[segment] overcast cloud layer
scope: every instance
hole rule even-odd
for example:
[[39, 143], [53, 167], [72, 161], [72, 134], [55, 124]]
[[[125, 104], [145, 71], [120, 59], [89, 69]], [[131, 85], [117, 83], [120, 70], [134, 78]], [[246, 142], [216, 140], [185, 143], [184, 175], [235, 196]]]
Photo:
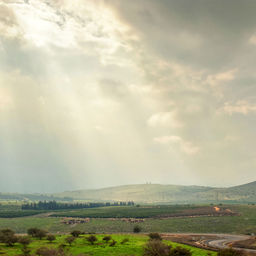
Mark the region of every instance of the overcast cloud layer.
[[252, 0], [139, 0], [135, 1], [117, 0], [76, 0], [2, 0], [0, 6], [0, 191], [39, 192], [51, 192], [83, 188], [95, 188], [114, 185], [138, 183], [190, 184], [220, 186], [236, 185], [256, 180], [255, 130], [256, 126], [256, 1]]

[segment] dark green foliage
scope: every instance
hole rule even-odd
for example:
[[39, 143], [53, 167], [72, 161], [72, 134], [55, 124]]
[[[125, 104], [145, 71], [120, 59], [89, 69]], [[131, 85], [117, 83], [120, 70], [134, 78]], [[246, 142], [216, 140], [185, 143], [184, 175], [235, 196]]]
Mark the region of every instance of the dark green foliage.
[[242, 251], [240, 250], [235, 250], [231, 248], [226, 248], [228, 249], [223, 249], [218, 252], [217, 256], [242, 256], [246, 254]]
[[76, 238], [73, 236], [69, 236], [65, 238], [65, 240], [71, 247], [71, 245], [75, 240]]
[[104, 236], [102, 240], [106, 242], [107, 243], [113, 238], [109, 235], [105, 235], [107, 236]]
[[19, 210], [16, 210], [12, 211], [0, 211], [0, 218], [11, 218], [24, 217], [28, 216], [37, 215], [37, 214], [45, 212], [46, 211], [31, 211], [33, 210], [25, 211]]
[[93, 208], [103, 207], [118, 206], [133, 206], [134, 204], [135, 203], [131, 201], [127, 202], [122, 202], [108, 203], [110, 202], [104, 203], [62, 203], [54, 201], [39, 201], [38, 203], [34, 202], [35, 203], [27, 203], [22, 205], [21, 209], [24, 210], [53, 210], [70, 209], [74, 209]]
[[166, 245], [160, 241], [158, 240], [152, 240], [148, 242], [145, 247], [144, 250], [143, 256], [170, 256], [171, 251], [171, 247]]
[[52, 234], [48, 234], [46, 238], [51, 244], [54, 240], [56, 240], [56, 237]]
[[179, 247], [176, 247], [172, 249], [171, 250], [169, 255], [172, 256], [190, 256], [192, 255], [191, 251], [185, 248], [181, 247], [177, 246]]
[[128, 238], [124, 238], [121, 242], [121, 244], [125, 244], [129, 242], [129, 239]]
[[133, 232], [136, 233], [140, 233], [142, 229], [140, 226], [136, 225], [135, 227], [134, 225]]
[[162, 216], [190, 216], [191, 214], [190, 210], [200, 209], [205, 208], [206, 210], [209, 206], [183, 205], [161, 205], [159, 206], [146, 207], [144, 206], [137, 207], [131, 206], [132, 207], [127, 206], [111, 207], [103, 207], [95, 209], [79, 209], [72, 211], [66, 211], [56, 212], [50, 216], [57, 217], [64, 217], [95, 218], [150, 218]]
[[95, 235], [91, 235], [88, 237], [86, 237], [86, 240], [93, 245], [97, 240], [97, 237]]
[[162, 238], [159, 233], [151, 233], [147, 236], [149, 236], [150, 240], [162, 240]]
[[81, 236], [81, 231], [77, 230], [75, 230], [70, 233], [70, 234], [75, 237], [79, 237], [80, 234]]
[[37, 232], [38, 234], [39, 229], [37, 228], [30, 228], [27, 230], [27, 234], [33, 237], [36, 237]]

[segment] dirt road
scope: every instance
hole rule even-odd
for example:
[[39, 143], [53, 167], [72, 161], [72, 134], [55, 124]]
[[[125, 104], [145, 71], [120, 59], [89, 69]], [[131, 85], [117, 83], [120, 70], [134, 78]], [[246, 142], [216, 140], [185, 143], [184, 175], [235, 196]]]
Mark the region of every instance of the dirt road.
[[[167, 234], [163, 234], [163, 238], [165, 239], [172, 240], [172, 238], [175, 238], [177, 242], [177, 238], [181, 238], [180, 239], [182, 243], [182, 239], [186, 240], [193, 244], [193, 238], [194, 240], [194, 245], [196, 246], [200, 246], [203, 248], [213, 248], [218, 249], [229, 248], [232, 243], [236, 241], [240, 241], [249, 239], [251, 237], [247, 235], [242, 235], [222, 234], [215, 234], [195, 233], [182, 233], [184, 234], [178, 233], [169, 233]], [[256, 254], [256, 250], [248, 249], [235, 248], [235, 249], [242, 250], [247, 252], [254, 253]], [[192, 239], [190, 240], [190, 242], [188, 238]]]

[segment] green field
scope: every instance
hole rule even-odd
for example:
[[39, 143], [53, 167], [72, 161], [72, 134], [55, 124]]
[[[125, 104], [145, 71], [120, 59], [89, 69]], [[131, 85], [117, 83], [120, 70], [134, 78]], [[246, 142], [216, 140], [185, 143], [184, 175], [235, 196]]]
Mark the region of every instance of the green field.
[[[239, 215], [235, 216], [207, 217], [208, 216], [189, 218], [190, 217], [168, 218], [164, 219], [156, 217], [152, 218], [146, 218], [145, 221], [139, 224], [142, 228], [142, 232], [185, 232], [220, 233], [228, 233], [241, 234], [256, 233], [256, 206], [250, 205], [236, 205], [228, 207], [231, 209], [239, 213]], [[25, 233], [29, 227], [34, 227], [43, 228], [50, 232], [58, 233], [65, 233], [71, 230], [78, 229], [85, 232], [107, 233], [132, 232], [133, 228], [135, 224], [123, 221], [117, 218], [116, 219], [96, 218], [92, 218], [89, 223], [77, 224], [74, 226], [61, 223], [62, 217], [48, 217], [47, 215], [41, 214], [41, 215], [17, 218], [0, 218], [0, 229], [5, 228], [10, 228], [19, 233]], [[140, 207], [142, 208], [133, 207], [134, 216], [141, 216], [142, 213], [152, 214], [160, 209], [156, 208]], [[99, 211], [103, 211], [104, 214], [110, 214], [110, 208], [105, 208], [103, 209], [85, 209], [91, 214], [92, 210]], [[124, 209], [120, 208], [120, 214], [123, 214]], [[117, 211], [119, 207], [114, 207], [113, 211]], [[71, 211], [70, 214], [76, 214], [76, 211]], [[160, 210], [163, 211], [164, 207]], [[143, 209], [146, 211], [143, 213]]]
[[173, 205], [167, 206], [161, 205], [163, 206], [150, 206], [134, 207], [136, 206], [131, 207], [125, 206], [126, 207], [119, 206], [121, 207], [106, 207], [98, 208], [84, 209], [64, 211], [60, 211], [53, 214], [51, 216], [60, 217], [78, 217], [101, 218], [151, 218], [170, 215], [180, 214], [186, 210], [197, 209], [195, 208], [200, 208], [203, 206], [177, 205]]
[[[85, 238], [85, 237], [89, 235], [84, 235], [76, 239], [74, 243], [70, 246], [66, 245], [66, 250], [75, 255], [83, 253], [88, 255], [103, 256], [109, 256], [142, 255], [144, 247], [149, 238], [144, 235], [129, 235], [117, 234], [110, 236], [118, 243], [112, 247], [105, 243], [102, 239], [105, 235], [97, 235], [98, 241], [93, 245], [88, 243]], [[59, 235], [56, 240], [52, 244], [45, 240], [39, 240], [33, 239], [33, 241], [29, 246], [33, 254], [37, 248], [44, 246], [53, 248], [57, 248], [61, 244], [66, 244], [65, 240], [66, 235]], [[23, 252], [21, 250], [22, 246], [18, 243], [13, 247], [8, 247], [3, 244], [0, 244], [0, 254], [8, 255], [9, 256], [19, 255]], [[168, 241], [164, 241], [173, 247], [180, 246], [190, 249], [193, 255], [206, 256], [210, 253], [214, 256], [217, 253], [209, 251], [175, 243]], [[121, 244], [121, 242], [124, 238], [128, 238], [130, 240], [125, 244]]]

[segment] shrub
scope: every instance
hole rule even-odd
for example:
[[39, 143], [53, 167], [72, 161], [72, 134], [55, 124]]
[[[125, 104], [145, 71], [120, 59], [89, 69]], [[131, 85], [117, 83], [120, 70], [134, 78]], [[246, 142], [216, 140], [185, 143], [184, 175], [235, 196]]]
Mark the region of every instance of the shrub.
[[71, 245], [75, 240], [76, 238], [72, 236], [69, 236], [65, 238], [65, 240], [71, 247]]
[[162, 238], [159, 233], [151, 233], [147, 236], [149, 236], [150, 240], [160, 240], [161, 242]]
[[97, 240], [97, 237], [95, 235], [91, 235], [88, 237], [86, 237], [86, 240], [93, 245]]
[[4, 229], [0, 231], [0, 242], [4, 243], [8, 246], [13, 246], [18, 240], [18, 239], [15, 235], [14, 231], [13, 231], [10, 229]]
[[105, 235], [107, 236], [104, 236], [102, 240], [106, 242], [107, 243], [112, 239], [110, 235]]
[[170, 251], [171, 247], [165, 244], [158, 240], [152, 240], [148, 242], [145, 247], [144, 250], [143, 256], [170, 256]]
[[130, 241], [129, 240], [128, 238], [124, 238], [121, 242], [121, 244], [124, 244]]
[[40, 240], [45, 237], [46, 237], [47, 233], [45, 230], [43, 230], [39, 229], [36, 234], [35, 237], [40, 239]]
[[64, 256], [65, 254], [63, 250], [59, 249], [49, 248], [45, 247], [41, 247], [36, 250], [36, 255], [41, 256]]
[[41, 240], [44, 236], [45, 237], [47, 233], [45, 230], [43, 230], [36, 228], [31, 228], [27, 230], [28, 235], [32, 235], [30, 236], [38, 238]]
[[222, 249], [219, 251], [218, 252], [217, 256], [242, 256], [246, 254], [243, 251], [239, 250], [235, 250], [231, 248], [225, 248], [227, 249]]
[[109, 246], [115, 246], [117, 242], [114, 240], [113, 239]]
[[77, 230], [75, 230], [70, 233], [70, 234], [75, 237], [79, 237], [80, 234], [81, 236], [81, 231]]
[[27, 234], [33, 236], [31, 237], [36, 237], [36, 235], [39, 230], [38, 228], [30, 228], [27, 230]]
[[172, 249], [171, 250], [169, 255], [172, 256], [191, 256], [192, 254], [190, 250], [185, 248], [179, 247], [179, 246]]
[[54, 240], [56, 240], [56, 237], [52, 234], [48, 234], [46, 238], [51, 244]]
[[[74, 254], [67, 253], [62, 249], [49, 248], [45, 247], [42, 247], [38, 249], [37, 248], [36, 255], [41, 256], [71, 256]], [[78, 254], [80, 255], [76, 255], [79, 256], [87, 256], [84, 254]]]
[[134, 225], [133, 232], [136, 233], [140, 233], [142, 229], [140, 226], [136, 225], [135, 227]]

